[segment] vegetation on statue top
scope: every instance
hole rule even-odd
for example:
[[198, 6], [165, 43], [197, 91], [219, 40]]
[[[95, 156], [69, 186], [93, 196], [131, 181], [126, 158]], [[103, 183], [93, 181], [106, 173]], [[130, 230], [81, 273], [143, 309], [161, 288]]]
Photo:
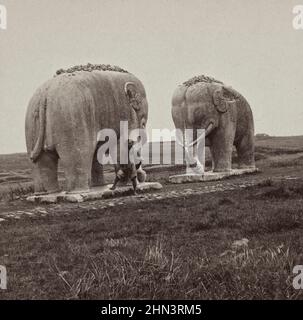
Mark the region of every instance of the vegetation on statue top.
[[197, 83], [202, 82], [207, 83], [211, 83], [215, 82], [216, 83], [222, 84], [224, 83], [220, 81], [215, 79], [215, 78], [204, 75], [199, 75], [201, 76], [196, 76], [184, 82], [183, 85], [189, 87]]
[[85, 65], [78, 65], [71, 67], [67, 69], [61, 69], [57, 70], [56, 75], [57, 76], [64, 73], [71, 73], [79, 71], [84, 71], [91, 72], [95, 70], [104, 71], [111, 71], [124, 73], [128, 73], [129, 72], [117, 66], [115, 66], [107, 64], [93, 64], [89, 63]]

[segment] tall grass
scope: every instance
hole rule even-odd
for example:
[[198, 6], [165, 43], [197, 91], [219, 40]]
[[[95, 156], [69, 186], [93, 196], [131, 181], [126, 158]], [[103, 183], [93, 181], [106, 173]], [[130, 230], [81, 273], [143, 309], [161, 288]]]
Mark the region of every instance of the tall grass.
[[56, 263], [52, 262], [52, 269], [60, 280], [69, 299], [87, 299], [91, 298], [104, 299], [164, 299], [168, 297], [174, 299], [184, 298], [189, 299], [228, 299], [232, 297], [235, 299], [302, 298], [302, 292], [294, 290], [292, 286], [292, 271], [294, 264], [294, 255], [289, 248], [282, 245], [270, 247], [262, 247], [256, 248], [242, 247], [237, 250], [229, 250], [216, 258], [210, 257], [206, 254], [185, 259], [181, 257], [180, 253], [173, 250], [167, 250], [164, 238], [159, 238], [149, 245], [137, 255], [126, 253], [112, 247], [106, 248], [96, 257], [85, 250], [80, 255], [79, 250], [74, 251], [78, 261], [81, 255], [82, 266], [78, 266], [78, 274], [60, 270]]

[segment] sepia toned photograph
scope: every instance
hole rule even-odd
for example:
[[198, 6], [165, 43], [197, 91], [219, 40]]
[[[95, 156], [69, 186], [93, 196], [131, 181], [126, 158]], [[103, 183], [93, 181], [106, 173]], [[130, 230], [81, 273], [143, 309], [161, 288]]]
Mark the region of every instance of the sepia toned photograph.
[[[140, 315], [204, 315], [203, 300], [302, 300], [303, 294], [303, 0], [153, 0], [0, 0], [0, 300], [99, 300], [99, 318], [109, 316], [134, 317]], [[147, 301], [141, 308], [126, 301]]]

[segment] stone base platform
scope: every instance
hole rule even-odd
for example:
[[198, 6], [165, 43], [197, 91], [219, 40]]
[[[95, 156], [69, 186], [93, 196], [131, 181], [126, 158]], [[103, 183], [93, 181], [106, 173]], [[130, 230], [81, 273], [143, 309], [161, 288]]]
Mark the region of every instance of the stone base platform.
[[[116, 190], [110, 190], [111, 184], [107, 185], [90, 189], [89, 191], [68, 193], [69, 192], [62, 192], [58, 193], [37, 195], [29, 196], [26, 200], [30, 202], [37, 203], [46, 203], [71, 202], [78, 203], [91, 200], [95, 200], [121, 196], [126, 195], [133, 195], [133, 189], [132, 185], [121, 186], [116, 188]], [[153, 190], [157, 190], [162, 189], [162, 185], [157, 182], [146, 182], [138, 184], [137, 189], [138, 192], [143, 193]]]
[[246, 169], [234, 169], [229, 172], [214, 172], [212, 171], [206, 172], [202, 175], [188, 174], [174, 175], [169, 177], [169, 182], [175, 184], [187, 183], [194, 182], [199, 182], [214, 181], [223, 179], [232, 176], [237, 176], [239, 175], [255, 173], [259, 171], [257, 168], [248, 168]]

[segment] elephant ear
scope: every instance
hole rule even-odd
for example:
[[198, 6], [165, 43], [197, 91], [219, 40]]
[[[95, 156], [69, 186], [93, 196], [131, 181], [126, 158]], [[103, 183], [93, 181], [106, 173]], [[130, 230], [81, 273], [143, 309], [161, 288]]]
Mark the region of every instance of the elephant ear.
[[129, 104], [137, 113], [140, 109], [142, 98], [136, 86], [133, 82], [127, 82], [124, 87], [124, 90], [127, 97]]
[[217, 109], [220, 113], [224, 113], [227, 112], [228, 109], [231, 104], [235, 103], [235, 98], [234, 94], [230, 91], [228, 87], [223, 86], [220, 88], [215, 90], [213, 94], [213, 100], [215, 105]]

